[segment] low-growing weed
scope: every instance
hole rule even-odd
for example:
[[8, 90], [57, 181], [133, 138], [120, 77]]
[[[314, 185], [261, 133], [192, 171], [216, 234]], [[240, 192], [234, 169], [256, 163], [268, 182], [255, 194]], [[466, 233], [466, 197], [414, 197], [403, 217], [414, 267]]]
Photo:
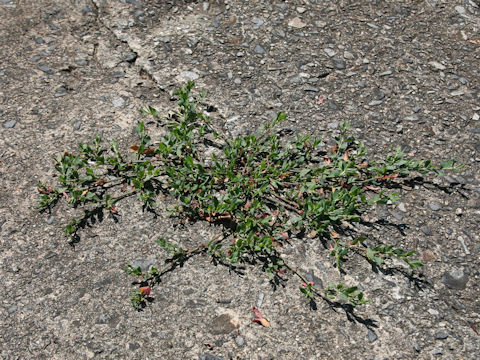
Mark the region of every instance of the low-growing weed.
[[[323, 290], [318, 288], [296, 269], [285, 261], [282, 250], [286, 244], [308, 238], [317, 239], [325, 244], [333, 264], [339, 271], [350, 256], [359, 256], [376, 266], [382, 266], [387, 259], [394, 257], [403, 260], [412, 270], [423, 265], [412, 258], [415, 253], [387, 244], [379, 244], [373, 247], [366, 246], [364, 236], [348, 242], [341, 234], [342, 227], [362, 220], [361, 215], [374, 205], [397, 200], [396, 194], [391, 192], [389, 184], [394, 184], [415, 174], [436, 173], [457, 169], [454, 160], [435, 165], [428, 160], [420, 161], [406, 158], [400, 148], [382, 160], [368, 160], [366, 147], [350, 136], [348, 122], [342, 124], [339, 135], [335, 137], [333, 147], [328, 147], [321, 139], [306, 135], [297, 135], [294, 140], [286, 140], [279, 136], [278, 127], [287, 116], [281, 113], [253, 134], [231, 139], [215, 129], [208, 115], [192, 97], [193, 83], [189, 82], [175, 93], [178, 98], [179, 109], [166, 118], [161, 118], [156, 109], [149, 107], [141, 112], [150, 115], [168, 130], [162, 141], [153, 145], [144, 123], [139, 121], [137, 128], [139, 143], [131, 147], [131, 154], [121, 152], [116, 141], [106, 146], [98, 135], [92, 145], [80, 144], [78, 154], [64, 153], [54, 160], [59, 179], [57, 186], [39, 183], [38, 188], [40, 195], [39, 208], [43, 210], [53, 207], [62, 199], [72, 206], [84, 208], [84, 215], [71, 220], [64, 228], [66, 236], [77, 241], [80, 229], [104, 214], [118, 215], [116, 204], [126, 197], [137, 196], [146, 210], [155, 209], [157, 193], [166, 191], [177, 201], [177, 205], [170, 209], [170, 214], [186, 224], [196, 221], [204, 221], [223, 225], [225, 236], [220, 239], [214, 239], [190, 249], [183, 249], [178, 244], [162, 238], [156, 242], [173, 256], [162, 270], [154, 268], [144, 274], [140, 268], [128, 266], [126, 272], [138, 277], [138, 288], [131, 297], [132, 303], [137, 309], [143, 307], [151, 291], [165, 272], [186, 261], [195, 254], [206, 253], [217, 262], [234, 267], [246, 263], [262, 263], [264, 270], [272, 280], [282, 274], [290, 272], [299, 278], [301, 292], [308, 298], [320, 297], [326, 300], [357, 306], [368, 301], [356, 285], [331, 284]], [[206, 149], [214, 149], [211, 156], [206, 156]]]

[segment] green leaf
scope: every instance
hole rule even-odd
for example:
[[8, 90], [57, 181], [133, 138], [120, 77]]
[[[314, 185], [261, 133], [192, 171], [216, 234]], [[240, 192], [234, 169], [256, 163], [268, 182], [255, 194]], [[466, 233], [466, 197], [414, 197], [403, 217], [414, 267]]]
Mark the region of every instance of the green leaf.
[[425, 266], [424, 265], [423, 263], [417, 260], [410, 260], [406, 259], [406, 261], [410, 267], [410, 268], [415, 269], [421, 267]]

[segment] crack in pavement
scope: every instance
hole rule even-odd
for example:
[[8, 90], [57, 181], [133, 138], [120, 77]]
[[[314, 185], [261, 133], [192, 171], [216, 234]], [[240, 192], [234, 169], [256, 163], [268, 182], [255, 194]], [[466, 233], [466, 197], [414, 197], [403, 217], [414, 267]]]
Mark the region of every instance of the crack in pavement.
[[[95, 9], [94, 13], [96, 21], [99, 25], [99, 27], [103, 27], [110, 33], [120, 42], [126, 44], [128, 48], [131, 52], [136, 54], [137, 58], [133, 61], [139, 69], [138, 74], [142, 79], [147, 79], [156, 85], [162, 92], [166, 92], [165, 88], [160, 85], [160, 82], [146, 66], [138, 64], [142, 62], [143, 57], [138, 50], [131, 46], [131, 45], [128, 41], [117, 34], [101, 16], [102, 11], [101, 6], [103, 2], [102, 0], [91, 0], [92, 5]], [[94, 49], [94, 57], [96, 55], [98, 44], [95, 44]], [[117, 65], [124, 61], [125, 60], [121, 60]]]

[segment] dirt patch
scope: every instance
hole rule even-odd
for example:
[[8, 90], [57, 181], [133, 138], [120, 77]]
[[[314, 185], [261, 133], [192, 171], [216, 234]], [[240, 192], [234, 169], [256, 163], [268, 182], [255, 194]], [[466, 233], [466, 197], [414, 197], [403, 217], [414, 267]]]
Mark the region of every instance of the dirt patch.
[[[62, 359], [69, 358], [233, 359], [352, 358], [479, 358], [479, 237], [480, 191], [478, 173], [480, 157], [479, 50], [480, 10], [476, 1], [275, 1], [56, 1], [0, 0], [0, 39], [2, 58], [0, 65], [0, 172], [3, 186], [0, 195], [1, 286], [2, 316], [0, 331], [2, 358]], [[177, 227], [168, 216], [145, 214], [134, 200], [119, 205], [120, 222], [109, 219], [85, 231], [75, 249], [68, 246], [61, 229], [70, 212], [62, 206], [50, 215], [35, 212], [37, 180], [47, 180], [54, 174], [51, 157], [92, 139], [96, 132], [108, 139], [118, 139], [121, 147], [129, 147], [140, 108], [147, 104], [166, 111], [173, 107], [171, 92], [188, 79], [207, 91], [214, 121], [235, 136], [249, 132], [282, 110], [290, 114], [284, 131], [313, 133], [328, 139], [343, 120], [350, 120], [355, 137], [363, 139], [375, 154], [383, 154], [399, 144], [412, 156], [440, 161], [453, 158], [466, 164], [465, 172], [401, 190], [398, 204], [377, 207], [370, 217], [378, 225], [368, 230], [371, 237], [418, 250], [423, 263], [424, 283], [416, 284], [400, 273], [385, 274], [372, 272], [367, 263], [350, 264], [342, 281], [361, 284], [372, 302], [356, 310], [354, 319], [319, 302], [313, 311], [292, 280], [273, 290], [264, 273], [252, 265], [242, 277], [200, 255], [165, 277], [155, 293], [155, 301], [139, 314], [129, 304], [132, 278], [122, 271], [128, 263], [162, 264], [167, 255], [152, 241], [160, 235], [189, 246], [218, 235], [220, 229], [200, 223], [192, 227]], [[292, 245], [290, 256], [296, 267], [327, 284], [340, 278], [326, 252], [313, 242]], [[253, 304], [270, 321], [270, 329], [253, 322]]]

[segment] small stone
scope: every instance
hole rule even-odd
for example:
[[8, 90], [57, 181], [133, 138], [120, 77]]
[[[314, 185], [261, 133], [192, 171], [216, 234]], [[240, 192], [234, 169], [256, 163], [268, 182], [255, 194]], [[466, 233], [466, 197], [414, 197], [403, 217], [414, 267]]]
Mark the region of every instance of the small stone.
[[86, 66], [88, 65], [88, 61], [85, 59], [76, 59], [75, 62], [78, 66]]
[[337, 53], [337, 52], [330, 48], [326, 48], [324, 49], [323, 49], [326, 54], [330, 57], [332, 57], [336, 55]]
[[438, 70], [442, 71], [446, 69], [446, 67], [442, 64], [438, 62], [434, 61], [432, 61], [427, 64], [431, 65], [434, 69], [434, 70]]
[[303, 88], [304, 91], [318, 92], [319, 90], [319, 88], [306, 84]]
[[17, 311], [18, 307], [17, 305], [14, 305], [10, 306], [7, 310], [7, 311], [9, 314], [13, 313]]
[[296, 10], [299, 14], [303, 14], [307, 9], [303, 7], [297, 7]]
[[310, 269], [306, 274], [305, 276], [306, 278], [309, 282], [313, 282], [314, 286], [315, 287], [319, 288], [323, 288], [323, 283], [321, 279], [314, 275], [314, 269]]
[[440, 349], [436, 348], [437, 349], [433, 349], [432, 354], [433, 355], [442, 355], [443, 353], [444, 352]]
[[211, 324], [210, 331], [213, 335], [229, 334], [230, 333], [236, 329], [236, 327], [232, 322], [231, 317], [227, 314], [223, 314], [214, 318]]
[[377, 340], [377, 336], [375, 332], [373, 330], [369, 329], [368, 330], [368, 339], [370, 343], [372, 343], [376, 341]]
[[298, 17], [295, 17], [288, 22], [288, 26], [296, 28], [303, 28], [307, 25]]
[[240, 78], [235, 78], [234, 81], [235, 84], [240, 85], [242, 82]]
[[136, 0], [126, 0], [126, 2], [135, 6], [136, 7], [141, 7], [143, 6], [141, 2]]
[[130, 52], [124, 56], [123, 60], [128, 63], [134, 63], [136, 61], [137, 57], [137, 53], [134, 52]]
[[455, 213], [457, 216], [461, 216], [463, 214], [463, 210], [461, 208], [457, 208], [455, 211]]
[[454, 269], [449, 272], [445, 272], [443, 276], [442, 277], [442, 283], [443, 283], [448, 287], [455, 290], [464, 290], [469, 279], [469, 276], [463, 270], [459, 269]]
[[397, 209], [403, 212], [407, 212], [407, 210], [404, 203], [402, 202], [397, 205]]
[[208, 11], [210, 5], [208, 1], [204, 1], [202, 5], [203, 11], [206, 11], [204, 12]]
[[414, 348], [416, 352], [420, 352], [421, 348], [420, 350], [420, 346], [419, 344], [415, 342], [413, 345]]
[[264, 20], [261, 18], [255, 18], [252, 20], [252, 24], [253, 22], [257, 28], [262, 25], [264, 24]]
[[415, 114], [412, 115], [407, 117], [406, 116], [405, 120], [410, 121], [418, 121], [419, 119], [419, 115]]
[[370, 104], [367, 105], [372, 106], [376, 106], [381, 104], [385, 101], [381, 100], [374, 100], [368, 103]]
[[264, 54], [266, 52], [264, 48], [260, 45], [256, 45], [254, 48], [254, 52], [257, 54]]
[[86, 5], [84, 7], [83, 5], [82, 11], [82, 15], [84, 15], [84, 16], [92, 12], [90, 8]]
[[122, 97], [118, 97], [112, 100], [112, 105], [117, 108], [121, 108], [125, 105], [125, 101]]
[[182, 80], [187, 81], [194, 81], [198, 79], [200, 75], [192, 71], [182, 71], [179, 76]]
[[52, 71], [50, 67], [46, 65], [40, 65], [39, 64], [38, 69], [48, 74], [52, 73]]
[[57, 88], [54, 95], [56, 97], [62, 97], [68, 94], [68, 92], [66, 88], [62, 86], [58, 88]]
[[257, 308], [261, 308], [261, 307], [263, 303], [264, 297], [264, 293], [259, 293], [257, 296], [256, 306]]
[[82, 123], [82, 121], [80, 120], [76, 120], [73, 124], [74, 131], [75, 130], [80, 130]]
[[298, 76], [294, 76], [289, 79], [290, 83], [295, 84], [300, 84], [302, 82], [301, 77], [297, 75]]
[[[329, 109], [334, 110], [339, 110], [340, 108], [336, 102], [332, 100], [330, 100], [329, 99], [328, 104]], [[338, 128], [338, 123], [337, 126]]]
[[38, 44], [43, 44], [45, 41], [42, 39], [44, 38], [38, 37], [36, 39], [35, 37], [35, 42]]
[[8, 121], [4, 123], [3, 124], [4, 128], [13, 128], [17, 122], [16, 120], [12, 120]]
[[333, 58], [332, 61], [335, 68], [339, 70], [342, 70], [346, 68], [346, 64], [344, 60], [339, 58]]
[[242, 347], [245, 343], [245, 341], [243, 337], [239, 335], [235, 339], [235, 343], [238, 345], [236, 346]]
[[423, 226], [421, 229], [424, 234], [428, 236], [431, 236], [432, 235], [432, 231], [430, 227], [428, 226]]
[[470, 255], [470, 252], [467, 247], [464, 240], [460, 235], [458, 238], [458, 240], [462, 246], [466, 255]]
[[128, 349], [132, 351], [136, 350], [140, 348], [140, 344], [136, 342], [132, 342], [134, 343], [129, 343], [128, 345]]
[[430, 250], [428, 249], [423, 252], [422, 257], [423, 262], [432, 262], [436, 260], [435, 254]]
[[429, 206], [432, 211], [437, 211], [441, 209], [442, 207], [442, 205], [437, 202], [433, 201], [429, 203]]
[[228, 125], [232, 125], [233, 124], [238, 120], [241, 118], [239, 117], [241, 116], [237, 115], [235, 116], [234, 116], [226, 120], [226, 124]]
[[437, 310], [430, 308], [426, 311], [430, 314], [434, 316], [438, 316], [439, 314], [439, 312]]
[[447, 338], [448, 338], [448, 334], [446, 332], [440, 331], [442, 332], [437, 333], [435, 337], [438, 340], [443, 340]]
[[207, 353], [206, 353], [199, 356], [199, 360], [224, 360], [224, 358], [220, 356], [215, 356], [211, 354]]
[[478, 113], [474, 113], [473, 117], [472, 115], [472, 120], [477, 121], [480, 119], [480, 115]]
[[354, 55], [350, 52], [348, 51], [344, 51], [344, 54], [343, 55], [345, 59], [350, 59], [348, 60], [354, 59]]
[[453, 91], [449, 94], [454, 97], [457, 96], [461, 96], [465, 94], [464, 90], [461, 89]]
[[397, 220], [400, 221], [404, 218], [403, 217], [400, 213], [390, 210], [390, 214]]
[[55, 219], [55, 218], [54, 216], [50, 216], [47, 220], [47, 224], [49, 224], [49, 225], [53, 223]]
[[464, 15], [466, 12], [465, 8], [462, 6], [455, 6], [455, 10], [461, 15]]

